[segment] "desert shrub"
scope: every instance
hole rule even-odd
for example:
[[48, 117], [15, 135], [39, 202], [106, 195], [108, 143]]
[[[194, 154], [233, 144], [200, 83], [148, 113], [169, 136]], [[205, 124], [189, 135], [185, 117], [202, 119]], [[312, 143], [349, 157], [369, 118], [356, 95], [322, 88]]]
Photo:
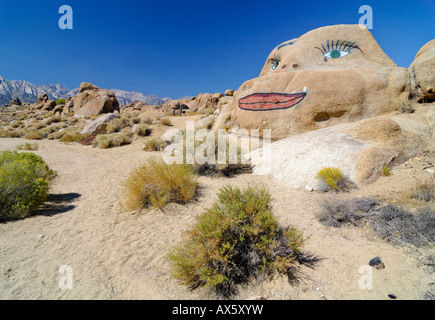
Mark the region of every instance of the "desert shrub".
[[56, 101], [56, 105], [58, 105], [65, 104], [66, 100], [64, 99], [57, 99]]
[[38, 146], [36, 143], [32, 144], [28, 143], [25, 143], [16, 147], [17, 150], [31, 150], [33, 151], [38, 150], [39, 147]]
[[72, 133], [66, 132], [68, 133], [63, 134], [59, 141], [64, 143], [67, 144], [73, 142], [78, 142], [86, 138], [88, 136], [85, 134], [83, 134], [75, 132], [70, 132]]
[[[191, 164], [193, 159], [192, 166], [196, 173], [203, 176], [227, 177], [239, 174], [252, 172], [252, 167], [250, 163], [244, 160], [243, 155], [242, 148], [238, 145], [236, 141], [225, 139], [219, 140], [219, 136], [215, 136], [214, 139], [207, 139], [204, 141], [194, 141], [192, 151], [187, 148], [186, 134], [184, 134], [178, 148], [177, 152], [181, 152], [183, 156], [182, 162]], [[225, 150], [225, 158], [219, 155], [219, 150]], [[235, 150], [235, 154], [231, 154], [230, 150]]]
[[319, 200], [319, 205], [321, 209], [321, 213], [317, 217], [317, 218], [321, 224], [330, 227], [338, 227], [344, 224], [352, 224], [358, 226], [360, 226], [371, 210], [377, 206], [377, 201], [369, 198], [358, 198], [354, 199], [342, 196], [343, 195], [334, 194], [328, 198]]
[[148, 136], [151, 134], [151, 130], [147, 124], [141, 123], [143, 124], [137, 124], [134, 129], [134, 133], [138, 135], [143, 137]]
[[40, 132], [36, 131], [31, 131], [27, 133], [24, 136], [25, 139], [32, 140], [40, 140], [44, 137], [43, 136]]
[[129, 144], [133, 141], [132, 140], [128, 133], [122, 132], [117, 132], [115, 133], [99, 135], [96, 137], [93, 143], [93, 146], [101, 149], [105, 149], [122, 146], [125, 145]]
[[391, 169], [387, 166], [388, 167], [384, 167], [382, 173], [383, 176], [386, 177], [387, 177], [391, 175]]
[[162, 151], [168, 146], [168, 142], [159, 137], [153, 137], [144, 142], [143, 149], [143, 150], [148, 151]]
[[419, 208], [416, 213], [412, 213], [399, 206], [390, 204], [381, 208], [379, 212], [370, 218], [370, 222], [375, 234], [382, 239], [400, 245], [410, 244], [418, 247], [422, 247], [428, 245], [433, 245], [435, 242], [435, 212], [428, 207]]
[[24, 136], [25, 135], [25, 131], [21, 129], [16, 129], [14, 130], [4, 131], [4, 135], [2, 135], [3, 137], [16, 138], [20, 138]]
[[198, 185], [196, 176], [189, 166], [175, 164], [169, 165], [161, 160], [149, 159], [144, 165], [133, 170], [122, 184], [123, 203], [126, 210], [139, 210], [147, 207], [151, 205], [161, 208], [170, 202], [181, 203], [186, 203], [194, 198]]
[[22, 219], [29, 215], [33, 210], [46, 201], [48, 195], [49, 183], [57, 174], [49, 168], [42, 158], [32, 153], [19, 153], [15, 151], [5, 151], [0, 153], [0, 220], [7, 220]]
[[289, 276], [289, 280], [295, 278], [295, 272], [294, 261], [299, 261], [302, 255], [301, 248], [304, 241], [303, 233], [293, 228], [284, 228], [278, 225], [277, 221], [272, 212], [270, 195], [267, 189], [263, 187], [249, 187], [243, 190], [229, 186], [224, 186], [218, 191], [218, 200], [198, 217], [195, 225], [187, 231], [182, 243], [172, 248], [168, 254], [173, 276], [192, 289], [199, 287], [207, 287], [213, 290], [221, 297], [228, 298], [237, 292], [237, 286], [248, 282], [253, 279], [264, 279], [276, 273]]
[[161, 125], [168, 126], [172, 126], [172, 124], [169, 118], [161, 118], [160, 121], [159, 121]]
[[406, 102], [402, 102], [404, 103], [399, 104], [399, 111], [402, 113], [408, 113], [410, 114], [415, 112], [415, 109], [412, 103]]
[[142, 117], [141, 123], [150, 125], [153, 124], [154, 121], [153, 118], [149, 117], [144, 117], [143, 119]]
[[47, 138], [49, 140], [56, 140], [61, 138], [67, 133], [64, 131], [57, 131], [59, 132], [55, 132], [48, 135]]
[[431, 177], [426, 179], [417, 181], [416, 183], [413, 191], [411, 197], [420, 201], [431, 201], [435, 200], [435, 177]]
[[327, 168], [320, 170], [317, 175], [317, 178], [320, 179], [326, 189], [325, 191], [331, 190], [336, 191], [342, 191], [347, 189], [348, 182], [347, 180], [340, 170], [341, 169], [335, 168]]

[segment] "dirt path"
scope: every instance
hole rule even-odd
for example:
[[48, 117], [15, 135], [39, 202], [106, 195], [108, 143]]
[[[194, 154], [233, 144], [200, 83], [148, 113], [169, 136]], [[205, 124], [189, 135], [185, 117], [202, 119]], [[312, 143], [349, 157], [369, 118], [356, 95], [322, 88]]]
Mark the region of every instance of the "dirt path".
[[[298, 286], [292, 286], [283, 278], [251, 285], [241, 289], [238, 299], [262, 295], [270, 299], [388, 299], [388, 294], [394, 294], [399, 299], [420, 299], [423, 293], [435, 282], [434, 275], [427, 272], [419, 259], [420, 251], [396, 247], [370, 236], [369, 230], [350, 227], [336, 229], [323, 227], [314, 217], [318, 209], [317, 200], [324, 195], [315, 192], [288, 190], [265, 177], [244, 175], [229, 179], [200, 178], [201, 194], [199, 199], [185, 206], [171, 204], [163, 211], [154, 210], [139, 215], [121, 211], [120, 184], [132, 168], [142, 163], [146, 158], [157, 154], [141, 151], [141, 141], [120, 148], [101, 150], [75, 143], [66, 145], [56, 141], [37, 141], [39, 148], [38, 153], [59, 175], [52, 186], [50, 202], [38, 214], [24, 220], [0, 224], [0, 299], [201, 299], [214, 298], [201, 289], [191, 292], [171, 278], [165, 256], [169, 247], [180, 241], [182, 232], [191, 226], [196, 216], [212, 203], [219, 187], [228, 183], [245, 187], [249, 183], [264, 183], [269, 186], [274, 200], [274, 211], [281, 225], [293, 225], [309, 234], [305, 249], [321, 258], [315, 269], [301, 268], [305, 275]], [[387, 195], [407, 186], [413, 174], [412, 170], [405, 169], [369, 187], [354, 191], [354, 195]], [[386, 269], [373, 271], [373, 290], [364, 290], [359, 287], [359, 281], [363, 274], [358, 271], [374, 256], [380, 256], [385, 263]], [[61, 266], [69, 266], [72, 273], [73, 289], [61, 289], [58, 284], [64, 275], [58, 272]], [[22, 139], [0, 139], [0, 150], [11, 150], [26, 141]]]

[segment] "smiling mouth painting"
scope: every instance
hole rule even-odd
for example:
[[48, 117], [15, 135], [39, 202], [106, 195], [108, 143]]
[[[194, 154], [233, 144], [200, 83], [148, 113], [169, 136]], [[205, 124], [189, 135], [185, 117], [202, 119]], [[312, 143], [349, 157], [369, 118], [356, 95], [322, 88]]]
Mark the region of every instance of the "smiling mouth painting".
[[281, 93], [257, 93], [249, 95], [240, 99], [239, 102], [239, 108], [243, 110], [252, 111], [264, 111], [281, 110], [290, 108], [301, 102], [305, 98], [307, 94], [305, 91], [300, 93], [285, 94]]

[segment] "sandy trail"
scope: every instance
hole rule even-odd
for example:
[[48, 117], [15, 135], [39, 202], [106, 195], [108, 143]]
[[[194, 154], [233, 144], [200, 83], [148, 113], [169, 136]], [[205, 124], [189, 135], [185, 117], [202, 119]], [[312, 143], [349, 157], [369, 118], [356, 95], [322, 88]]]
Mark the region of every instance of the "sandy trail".
[[[141, 150], [141, 140], [120, 148], [101, 150], [75, 143], [66, 145], [57, 141], [37, 141], [40, 150], [34, 152], [41, 156], [59, 175], [52, 185], [50, 202], [36, 215], [24, 220], [0, 224], [0, 299], [214, 299], [203, 288], [192, 292], [171, 278], [165, 256], [169, 248], [180, 241], [182, 233], [194, 223], [195, 217], [213, 202], [218, 188], [228, 183], [244, 187], [250, 183], [264, 183], [269, 186], [274, 200], [274, 212], [281, 224], [296, 226], [310, 236], [305, 245], [306, 250], [321, 258], [315, 269], [303, 268], [304, 276], [299, 285], [293, 287], [283, 277], [241, 288], [237, 300], [262, 295], [270, 299], [388, 299], [388, 294], [394, 294], [399, 299], [420, 299], [435, 281], [434, 274], [429, 273], [420, 261], [421, 251], [397, 247], [370, 236], [369, 230], [354, 227], [326, 228], [316, 220], [315, 214], [319, 209], [316, 201], [324, 195], [303, 190], [289, 190], [266, 177], [245, 175], [229, 179], [200, 178], [201, 196], [189, 205], [170, 205], [162, 211], [154, 210], [140, 214], [122, 211], [120, 200], [120, 184], [131, 169], [157, 153], [148, 153]], [[371, 186], [354, 191], [353, 195], [388, 195], [405, 187], [415, 173], [411, 170], [398, 170], [393, 176], [380, 180]], [[359, 288], [359, 280], [364, 274], [358, 272], [374, 256], [380, 256], [386, 265], [386, 269], [373, 271], [373, 289], [366, 290]], [[59, 268], [66, 265], [72, 268], [73, 289], [61, 289], [58, 284], [64, 274], [59, 273]], [[22, 139], [0, 139], [0, 150], [11, 150], [26, 141]]]

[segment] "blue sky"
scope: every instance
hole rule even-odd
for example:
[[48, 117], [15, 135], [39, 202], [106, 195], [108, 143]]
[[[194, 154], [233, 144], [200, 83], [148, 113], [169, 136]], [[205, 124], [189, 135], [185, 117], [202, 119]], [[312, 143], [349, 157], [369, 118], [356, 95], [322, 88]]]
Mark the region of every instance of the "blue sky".
[[[374, 15], [374, 27], [372, 33], [384, 51], [401, 67], [409, 67], [420, 47], [435, 37], [435, 0], [319, 1], [254, 1], [210, 1], [206, 0], [162, 1], [65, 0], [57, 1], [0, 0], [0, 75], [9, 80], [27, 80], [35, 84], [61, 84], [71, 89], [76, 88], [84, 81], [93, 83], [103, 88], [134, 91], [166, 97], [178, 98], [188, 95], [193, 96], [203, 92], [223, 92], [229, 88], [236, 90], [244, 81], [258, 76], [265, 60], [272, 49], [277, 45], [319, 27], [337, 24], [358, 24], [361, 16], [358, 11], [361, 5], [371, 5]], [[73, 10], [73, 30], [61, 30], [57, 24], [62, 15], [58, 13], [60, 5], [70, 5]]]

